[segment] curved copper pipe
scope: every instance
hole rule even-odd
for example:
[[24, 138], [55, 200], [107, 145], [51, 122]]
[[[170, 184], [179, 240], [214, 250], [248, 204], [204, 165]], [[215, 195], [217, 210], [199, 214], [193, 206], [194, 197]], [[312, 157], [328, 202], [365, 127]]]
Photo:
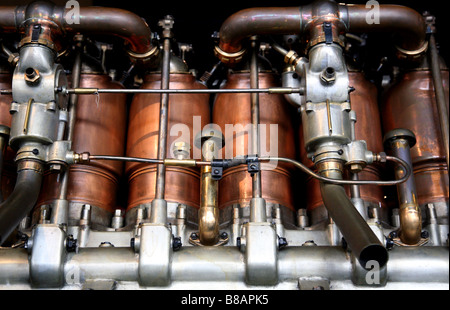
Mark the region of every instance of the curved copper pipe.
[[144, 54], [152, 50], [154, 47], [151, 42], [151, 30], [145, 21], [137, 15], [129, 11], [115, 8], [93, 7], [80, 7], [80, 23], [68, 25], [65, 18], [61, 19], [64, 30], [70, 32], [76, 32], [98, 34], [112, 35], [117, 36], [125, 40], [129, 45], [130, 51], [139, 54]]
[[397, 5], [379, 5], [380, 18], [379, 23], [367, 23], [366, 18], [371, 9], [363, 5], [355, 5], [347, 4], [340, 6], [341, 19], [347, 27], [347, 32], [393, 32], [396, 36], [396, 40], [399, 40], [398, 46], [403, 49], [409, 51], [415, 51], [423, 47], [426, 42], [426, 25], [421, 14], [409, 7]]
[[68, 24], [70, 10], [53, 4], [46, 1], [35, 1], [28, 5], [15, 7], [9, 6], [0, 6], [0, 31], [7, 32], [24, 31], [24, 27], [26, 23], [30, 22], [34, 23], [38, 20], [45, 23], [50, 27], [55, 27], [52, 31], [64, 33], [75, 33], [77, 32], [104, 35], [110, 35], [117, 36], [125, 40], [129, 45], [129, 49], [132, 53], [140, 55], [146, 54], [150, 52], [155, 48], [152, 44], [151, 39], [151, 31], [147, 23], [139, 16], [129, 11], [114, 8], [96, 7], [80, 7], [80, 18], [79, 23]]
[[230, 16], [223, 24], [220, 30], [220, 37], [219, 48], [223, 54], [234, 54], [243, 50], [242, 41], [253, 35], [286, 34], [301, 34], [308, 31], [311, 36], [315, 35], [316, 27], [312, 27], [317, 22], [330, 21], [338, 24], [338, 31], [355, 32], [395, 32], [398, 45], [405, 53], [420, 51], [426, 46], [426, 26], [421, 15], [413, 9], [404, 6], [394, 5], [380, 5], [380, 24], [370, 24], [365, 20], [371, 9], [361, 5], [344, 4], [338, 5], [333, 0], [317, 0], [310, 4], [299, 7], [275, 8], [252, 8], [242, 10]]
[[219, 47], [225, 52], [230, 53], [239, 52], [242, 48], [242, 40], [253, 35], [276, 34], [294, 34], [298, 33], [301, 27], [301, 15], [298, 7], [278, 8], [280, 7], [265, 7], [261, 8], [254, 8], [242, 10], [230, 16], [222, 25], [220, 31], [220, 42]]

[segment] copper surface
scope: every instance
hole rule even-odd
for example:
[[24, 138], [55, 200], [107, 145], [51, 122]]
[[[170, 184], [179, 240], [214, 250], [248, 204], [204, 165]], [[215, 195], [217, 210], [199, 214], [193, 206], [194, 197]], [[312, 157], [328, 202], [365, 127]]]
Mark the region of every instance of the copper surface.
[[[442, 142], [432, 76], [430, 71], [423, 71], [413, 71], [405, 73], [401, 80], [386, 93], [382, 108], [383, 127], [386, 132], [396, 128], [403, 128], [411, 130], [416, 136], [416, 145], [411, 148], [411, 153], [419, 205], [428, 203], [449, 201], [449, 181], [445, 158], [445, 154]], [[449, 82], [449, 72], [442, 70], [442, 77], [446, 94], [447, 108], [448, 110]]]
[[242, 10], [230, 16], [222, 25], [220, 32], [220, 41], [219, 46], [224, 53], [235, 53], [241, 50], [243, 46], [243, 40], [253, 35], [295, 34], [300, 35], [306, 32], [310, 40], [315, 41], [321, 34], [321, 30], [315, 25], [322, 24], [325, 20], [330, 21], [338, 28], [333, 30], [334, 40], [338, 39], [338, 34], [343, 30], [353, 33], [382, 32], [396, 34], [396, 45], [405, 50], [414, 52], [423, 48], [426, 43], [426, 27], [422, 15], [416, 11], [405, 6], [384, 4], [379, 5], [380, 23], [368, 23], [366, 19], [371, 9], [364, 5], [342, 4], [338, 5], [333, 1], [317, 1], [298, 7], [257, 7]]
[[[296, 156], [293, 118], [296, 114], [281, 95], [273, 95], [261, 94], [259, 98], [260, 104], [260, 123], [266, 125], [266, 149], [262, 147], [265, 143], [261, 140], [261, 156], [275, 156], [292, 158]], [[234, 125], [239, 124], [245, 127], [251, 123], [251, 96], [247, 94], [219, 94], [216, 99], [213, 110], [213, 123], [218, 125], [225, 136], [225, 146], [222, 150], [222, 158], [226, 158], [227, 150], [232, 147], [233, 157], [248, 154], [248, 142], [249, 131], [240, 131], [227, 138], [226, 124]], [[279, 164], [275, 170], [263, 170], [261, 174], [262, 184], [262, 195], [267, 202], [280, 204], [294, 210], [294, 200], [292, 188], [292, 167]], [[252, 179], [245, 166], [226, 170], [219, 186], [219, 208], [221, 209], [234, 203], [248, 204], [252, 196]], [[249, 88], [250, 84], [250, 73], [235, 73], [229, 75], [227, 83], [225, 87], [230, 89]], [[271, 73], [259, 73], [259, 88], [275, 87], [277, 84], [275, 75]], [[274, 147], [270, 145], [270, 124], [278, 124], [278, 153], [274, 154]]]
[[[61, 35], [67, 33], [90, 33], [100, 35], [111, 35], [120, 37], [126, 41], [131, 52], [139, 54], [146, 54], [154, 48], [151, 41], [152, 35], [151, 31], [147, 24], [141, 17], [134, 13], [121, 9], [105, 7], [80, 7], [79, 22], [67, 23], [71, 18], [71, 8], [66, 8], [63, 6], [57, 6], [52, 3], [43, 1], [15, 7], [11, 6], [0, 6], [0, 30], [6, 32], [27, 31], [22, 27], [30, 21], [36, 21], [44, 25], [44, 34], [42, 38], [49, 42], [58, 44], [56, 47], [58, 51], [60, 47], [59, 40]], [[26, 37], [30, 34], [25, 33]]]
[[[12, 96], [10, 95], [0, 95], [0, 125], [11, 127], [11, 116], [9, 112], [11, 103], [12, 101]], [[0, 72], [0, 89], [11, 89], [12, 79], [12, 75], [8, 73], [6, 73]], [[0, 70], [1, 72], [1, 67]]]
[[[123, 156], [125, 151], [126, 113], [126, 94], [101, 94], [98, 96], [79, 96], [77, 108], [77, 118], [74, 131], [73, 150], [78, 153], [83, 152], [88, 152], [92, 154], [103, 155]], [[89, 204], [111, 212], [118, 207], [116, 199], [117, 198], [119, 178], [123, 172], [123, 163], [116, 161], [91, 161], [89, 165], [73, 165], [70, 169], [68, 192], [68, 201]], [[58, 198], [61, 178], [57, 173], [47, 173], [44, 179], [44, 185], [38, 205], [46, 204]], [[120, 84], [111, 81], [110, 76], [97, 74], [81, 74], [80, 87], [113, 88], [122, 88]]]
[[[209, 96], [204, 94], [174, 94], [169, 96], [167, 152], [166, 157], [173, 158], [171, 145], [176, 141], [182, 140], [191, 146], [191, 158], [194, 158], [194, 139], [197, 134], [194, 130], [200, 130], [210, 122]], [[135, 157], [158, 158], [158, 134], [159, 128], [160, 94], [137, 94], [134, 98], [130, 108], [127, 147], [127, 156]], [[169, 202], [176, 202], [198, 208], [200, 203], [200, 173], [198, 168], [166, 167], [166, 176], [165, 200]], [[156, 172], [156, 166], [132, 163], [125, 165], [129, 183], [128, 210], [140, 204], [149, 203], [155, 198]], [[195, 77], [190, 74], [171, 74], [169, 88], [174, 89], [204, 89], [203, 85], [196, 82]], [[161, 74], [150, 74], [146, 76], [142, 89], [161, 89]], [[171, 135], [171, 129], [176, 129], [175, 125], [188, 128], [190, 132], [190, 137], [185, 137], [176, 131]], [[194, 125], [194, 117], [202, 118], [200, 123]]]
[[[364, 73], [349, 71], [349, 85], [356, 89], [350, 95], [352, 110], [356, 112], [357, 120], [355, 127], [355, 132], [356, 140], [366, 140], [368, 150], [378, 153], [383, 151], [382, 133], [378, 103], [377, 90], [375, 86], [365, 78]], [[311, 177], [307, 178], [306, 192], [307, 208], [311, 210], [323, 205], [319, 181]], [[359, 186], [361, 197], [364, 201], [385, 206], [384, 192], [382, 187], [373, 185]], [[360, 180], [381, 180], [383, 172], [382, 167], [377, 164], [366, 166], [358, 175]], [[314, 170], [314, 165], [312, 161], [308, 159], [303, 140], [303, 134], [301, 127], [299, 131], [300, 143], [299, 147], [300, 151], [300, 160], [310, 168]], [[347, 194], [350, 195], [350, 188], [346, 187]]]

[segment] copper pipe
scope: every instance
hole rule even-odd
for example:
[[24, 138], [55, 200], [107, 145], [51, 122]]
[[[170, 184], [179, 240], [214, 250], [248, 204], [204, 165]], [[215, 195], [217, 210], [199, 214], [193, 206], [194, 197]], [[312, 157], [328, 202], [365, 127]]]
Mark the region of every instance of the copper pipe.
[[340, 12], [341, 18], [346, 26], [348, 32], [353, 32], [357, 33], [366, 32], [377, 32], [394, 33], [397, 40], [399, 40], [398, 46], [403, 49], [412, 52], [421, 49], [426, 43], [426, 26], [422, 15], [416, 11], [408, 7], [397, 5], [392, 5], [384, 4], [379, 6], [380, 22], [369, 24], [366, 19], [372, 8], [366, 8], [366, 4], [362, 5], [345, 4], [340, 6]]
[[223, 24], [220, 30], [220, 41], [216, 51], [217, 56], [224, 62], [239, 62], [242, 58], [242, 54], [245, 50], [242, 41], [250, 36], [255, 35], [298, 34], [308, 33], [310, 43], [314, 44], [321, 35], [321, 27], [324, 21], [330, 21], [332, 25], [333, 37], [337, 38], [341, 32], [381, 32], [394, 33], [399, 41], [398, 46], [404, 54], [417, 54], [423, 52], [426, 48], [426, 27], [422, 16], [414, 10], [404, 6], [392, 5], [380, 5], [380, 23], [369, 24], [366, 19], [371, 10], [362, 5], [355, 5], [349, 4], [337, 5], [335, 1], [329, 0], [317, 0], [310, 4], [299, 7], [277, 8], [252, 8], [239, 11], [228, 18]]
[[[417, 245], [421, 239], [422, 225], [421, 212], [418, 204], [414, 177], [410, 176], [405, 183], [397, 185], [398, 198], [399, 202], [400, 228], [399, 236], [402, 242], [409, 245]], [[416, 142], [415, 136], [411, 131], [404, 129], [396, 129], [387, 133], [385, 139], [386, 147], [391, 149], [394, 156], [401, 158], [412, 167], [412, 162], [410, 148], [414, 146]], [[395, 169], [396, 178], [398, 179], [404, 176], [404, 170], [398, 166]]]
[[[219, 217], [218, 198], [219, 184], [217, 180], [212, 179], [212, 166], [205, 166], [201, 168], [201, 178], [200, 185], [201, 189], [200, 194], [200, 208], [198, 212], [199, 222], [199, 236], [200, 242], [204, 245], [211, 246], [216, 244], [219, 240]], [[212, 138], [203, 143], [202, 148], [202, 159], [206, 161], [211, 161], [217, 157], [218, 153], [218, 146]]]
[[296, 34], [301, 28], [301, 15], [298, 7], [285, 8], [274, 7], [254, 8], [242, 10], [230, 16], [222, 25], [220, 31], [220, 41], [219, 48], [228, 53], [232, 53], [239, 52], [242, 48], [242, 40], [253, 35], [276, 34]]
[[137, 15], [131, 12], [122, 9], [98, 7], [80, 7], [80, 18], [79, 23], [70, 24], [66, 21], [70, 19], [67, 13], [70, 11], [64, 7], [60, 7], [46, 1], [37, 1], [28, 5], [15, 7], [4, 6], [0, 7], [0, 31], [6, 32], [25, 31], [24, 27], [28, 20], [35, 18], [42, 22], [47, 23], [49, 28], [52, 28], [50, 37], [63, 33], [75, 33], [79, 32], [102, 35], [110, 35], [117, 36], [123, 39], [128, 43], [130, 52], [137, 57], [147, 54], [155, 49], [151, 42], [151, 31], [145, 21]]

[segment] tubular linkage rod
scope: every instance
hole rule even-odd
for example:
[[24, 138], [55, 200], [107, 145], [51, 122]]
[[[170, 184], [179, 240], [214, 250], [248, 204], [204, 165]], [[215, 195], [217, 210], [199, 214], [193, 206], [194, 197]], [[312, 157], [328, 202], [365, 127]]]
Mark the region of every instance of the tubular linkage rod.
[[[303, 94], [304, 90], [300, 88], [295, 88], [273, 87], [275, 88], [247, 89], [108, 89], [86, 88], [73, 88], [64, 90], [62, 89], [57, 89], [56, 92], [62, 92], [68, 95], [76, 94], [79, 95], [97, 95], [103, 93], [116, 93], [139, 94], [213, 94], [236, 93], [256, 93], [279, 94], [295, 94], [293, 93]], [[0, 89], [0, 95], [12, 95], [12, 90], [8, 89]]]
[[[402, 177], [397, 180], [389, 181], [352, 180], [341, 180], [328, 178], [317, 174], [306, 166], [299, 162], [288, 158], [276, 157], [262, 157], [258, 159], [260, 162], [275, 161], [288, 163], [293, 165], [314, 178], [326, 183], [341, 185], [365, 185], [388, 186], [395, 186], [403, 183], [407, 181], [413, 171], [408, 164], [408, 163], [401, 159], [393, 156], [386, 156], [386, 161], [389, 161], [399, 165], [403, 168], [404, 173]], [[192, 160], [192, 159], [181, 160], [173, 159], [166, 159], [162, 160], [158, 159], [136, 158], [132, 157], [125, 157], [102, 155], [89, 155], [89, 160], [108, 160], [145, 163], [152, 164], [163, 164], [166, 166], [188, 166], [192, 167], [211, 166], [214, 162]], [[215, 162], [225, 161], [227, 160], [216, 160]], [[239, 161], [238, 165], [246, 163]]]

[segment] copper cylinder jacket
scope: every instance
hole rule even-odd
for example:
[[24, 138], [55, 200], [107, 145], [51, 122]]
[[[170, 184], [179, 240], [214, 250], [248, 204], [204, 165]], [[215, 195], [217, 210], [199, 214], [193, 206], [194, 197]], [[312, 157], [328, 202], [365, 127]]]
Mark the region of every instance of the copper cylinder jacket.
[[[259, 94], [260, 124], [266, 125], [266, 140], [261, 134], [261, 156], [275, 156], [291, 158], [296, 157], [293, 117], [296, 113], [281, 95]], [[228, 158], [227, 154], [232, 146], [233, 156], [248, 155], [249, 131], [239, 130], [233, 134], [227, 134], [226, 124], [233, 125], [241, 124], [244, 128], [251, 123], [251, 94], [220, 94], [216, 98], [213, 110], [213, 123], [218, 125], [225, 136], [225, 146], [222, 150], [222, 158]], [[219, 183], [219, 209], [238, 203], [245, 207], [252, 197], [252, 179], [245, 166], [227, 169]], [[279, 204], [294, 210], [294, 198], [292, 188], [292, 167], [279, 164], [275, 170], [262, 170], [261, 174], [262, 188], [262, 196], [267, 202]], [[235, 89], [250, 88], [250, 73], [234, 73], [229, 74], [225, 89]], [[259, 88], [268, 88], [277, 86], [276, 74], [270, 73], [259, 73]], [[270, 124], [278, 125], [277, 143], [278, 151], [274, 153], [275, 147], [270, 145]], [[263, 147], [265, 141], [266, 148]]]
[[[367, 149], [375, 153], [383, 152], [383, 142], [377, 91], [376, 86], [365, 78], [364, 73], [356, 71], [349, 71], [349, 79], [350, 85], [356, 89], [350, 94], [351, 106], [352, 110], [356, 112], [357, 120], [355, 127], [355, 132], [356, 140], [365, 140], [367, 144]], [[323, 205], [319, 181], [311, 177], [307, 178], [307, 208], [311, 210]], [[364, 201], [385, 206], [385, 202], [383, 188], [379, 186], [366, 185], [359, 187], [361, 197]], [[380, 165], [375, 164], [366, 166], [365, 169], [358, 174], [360, 180], [381, 180], [383, 171]], [[302, 136], [302, 131], [300, 127], [300, 146], [301, 162], [309, 166], [309, 168], [314, 169], [314, 164], [307, 156]], [[350, 189], [346, 188], [348, 196], [350, 194]]]
[[[201, 159], [201, 155], [194, 156], [194, 138], [210, 121], [209, 96], [204, 94], [173, 94], [169, 96], [167, 146], [166, 158], [174, 158], [172, 146], [174, 142], [182, 141], [189, 144], [191, 149], [191, 158]], [[158, 158], [158, 141], [160, 106], [161, 96], [157, 94], [136, 94], [133, 99], [130, 110], [127, 146], [126, 154], [131, 157]], [[195, 168], [173, 167], [166, 167], [165, 201], [179, 203], [198, 208], [200, 204], [200, 170]], [[128, 210], [142, 204], [151, 203], [155, 196], [156, 175], [157, 165], [127, 163], [126, 169], [129, 185]], [[205, 88], [202, 84], [198, 83], [193, 75], [186, 73], [171, 73], [169, 89], [201, 89]], [[161, 89], [161, 74], [155, 73], [146, 75], [142, 89]], [[175, 129], [189, 129], [190, 135], [186, 137]], [[194, 125], [194, 117], [199, 120]], [[200, 149], [197, 154], [201, 154]]]
[[[383, 127], [386, 132], [396, 128], [405, 128], [411, 130], [416, 136], [417, 141], [415, 146], [411, 148], [411, 153], [419, 205], [449, 201], [449, 178], [445, 158], [445, 153], [441, 133], [432, 76], [430, 71], [426, 70], [408, 71], [386, 94], [382, 108]], [[441, 71], [446, 95], [447, 108], [448, 112], [449, 85], [449, 73], [446, 69]]]
[[[74, 129], [73, 150], [78, 153], [87, 152], [93, 155], [104, 155], [123, 156], [125, 151], [126, 113], [126, 94], [101, 94], [98, 96], [79, 96], [76, 114], [77, 118]], [[112, 213], [117, 207], [117, 196], [120, 177], [123, 173], [123, 163], [116, 161], [92, 161], [87, 165], [74, 165], [70, 167], [70, 172], [68, 190], [68, 201], [86, 204], [99, 207]], [[109, 88], [118, 89], [124, 87], [120, 84], [112, 81], [108, 75], [98, 74], [81, 74], [80, 88]], [[58, 198], [60, 187], [55, 185], [59, 182], [58, 174], [50, 173], [45, 176], [43, 190], [39, 201], [39, 205], [48, 204], [53, 200]]]

